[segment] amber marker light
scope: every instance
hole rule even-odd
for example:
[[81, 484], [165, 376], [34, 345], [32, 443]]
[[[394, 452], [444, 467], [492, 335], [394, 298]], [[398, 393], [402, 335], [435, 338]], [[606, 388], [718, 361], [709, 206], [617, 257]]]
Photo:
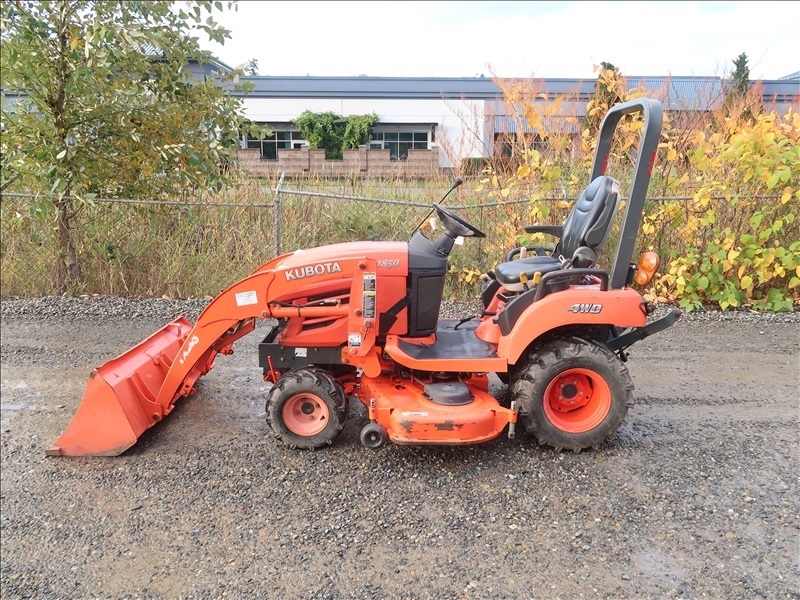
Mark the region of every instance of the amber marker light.
[[646, 286], [653, 278], [660, 265], [660, 259], [657, 253], [653, 252], [644, 252], [640, 257], [635, 282], [641, 286]]

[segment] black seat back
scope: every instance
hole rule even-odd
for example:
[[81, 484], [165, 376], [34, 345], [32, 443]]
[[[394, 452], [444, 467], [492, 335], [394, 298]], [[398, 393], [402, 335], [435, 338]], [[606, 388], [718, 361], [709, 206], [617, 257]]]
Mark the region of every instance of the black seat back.
[[[619, 182], [608, 176], [602, 175], [595, 178], [580, 196], [565, 222], [561, 239], [554, 253], [556, 256], [561, 255], [567, 259], [572, 259], [575, 267], [589, 267], [597, 260], [609, 237], [620, 203]], [[594, 258], [587, 259], [585, 253], [575, 253], [580, 249], [593, 250]], [[578, 264], [587, 261], [592, 264]]]

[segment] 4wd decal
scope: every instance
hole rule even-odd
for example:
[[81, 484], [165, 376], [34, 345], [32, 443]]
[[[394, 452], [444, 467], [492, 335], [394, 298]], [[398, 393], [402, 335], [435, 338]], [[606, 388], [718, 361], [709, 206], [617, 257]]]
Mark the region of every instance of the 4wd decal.
[[597, 314], [601, 312], [603, 305], [601, 304], [577, 303], [570, 306], [567, 310], [574, 313], [580, 313]]
[[342, 272], [342, 269], [338, 262], [328, 262], [326, 263], [319, 263], [314, 265], [310, 265], [298, 267], [285, 271], [286, 280], [289, 281], [315, 276], [339, 272]]

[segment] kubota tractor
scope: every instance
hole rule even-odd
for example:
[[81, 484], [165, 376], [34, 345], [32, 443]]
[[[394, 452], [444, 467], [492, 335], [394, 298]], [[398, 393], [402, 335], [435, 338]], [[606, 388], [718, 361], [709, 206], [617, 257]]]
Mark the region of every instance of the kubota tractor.
[[[331, 444], [346, 424], [350, 399], [364, 403], [370, 420], [361, 433], [362, 444], [375, 450], [389, 440], [399, 444], [470, 444], [491, 440], [506, 430], [513, 438], [518, 420], [542, 444], [574, 450], [597, 446], [620, 428], [631, 405], [633, 385], [625, 364], [626, 347], [675, 323], [678, 310], [648, 324], [653, 308], [632, 286], [635, 281], [645, 286], [658, 267], [658, 258], [648, 252], [636, 266], [631, 261], [662, 125], [662, 105], [644, 98], [612, 107], [601, 126], [590, 181], [563, 226], [531, 226], [525, 230], [553, 235], [555, 246], [518, 248], [486, 275], [483, 288], [483, 315], [457, 320], [438, 318], [449, 258], [456, 238], [485, 237], [480, 230], [439, 203], [433, 204], [445, 232], [433, 241], [417, 230], [407, 242], [354, 242], [296, 251], [267, 262], [220, 294], [205, 309], [194, 326], [181, 317], [119, 357], [96, 369], [91, 375], [84, 398], [68, 428], [48, 451], [50, 455], [117, 455], [132, 446], [143, 432], [170, 414], [179, 398], [193, 394], [196, 380], [210, 370], [218, 353], [230, 354], [235, 340], [254, 330], [257, 318], [278, 320], [259, 346], [259, 359], [265, 380], [272, 383], [266, 402], [267, 423], [276, 437], [293, 447], [315, 449]], [[611, 273], [596, 266], [620, 206], [619, 183], [605, 174], [613, 134], [622, 115], [643, 112], [643, 131]], [[509, 403], [502, 403], [489, 393], [489, 374], [494, 373], [510, 385]]]

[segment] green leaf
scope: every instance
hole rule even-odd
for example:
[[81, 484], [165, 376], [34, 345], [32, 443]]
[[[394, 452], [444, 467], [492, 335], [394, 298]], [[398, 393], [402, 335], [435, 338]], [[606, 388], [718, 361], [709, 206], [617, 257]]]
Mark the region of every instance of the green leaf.
[[767, 189], [771, 189], [775, 187], [778, 183], [780, 179], [778, 174], [774, 174], [768, 178], [766, 185], [767, 185]]

